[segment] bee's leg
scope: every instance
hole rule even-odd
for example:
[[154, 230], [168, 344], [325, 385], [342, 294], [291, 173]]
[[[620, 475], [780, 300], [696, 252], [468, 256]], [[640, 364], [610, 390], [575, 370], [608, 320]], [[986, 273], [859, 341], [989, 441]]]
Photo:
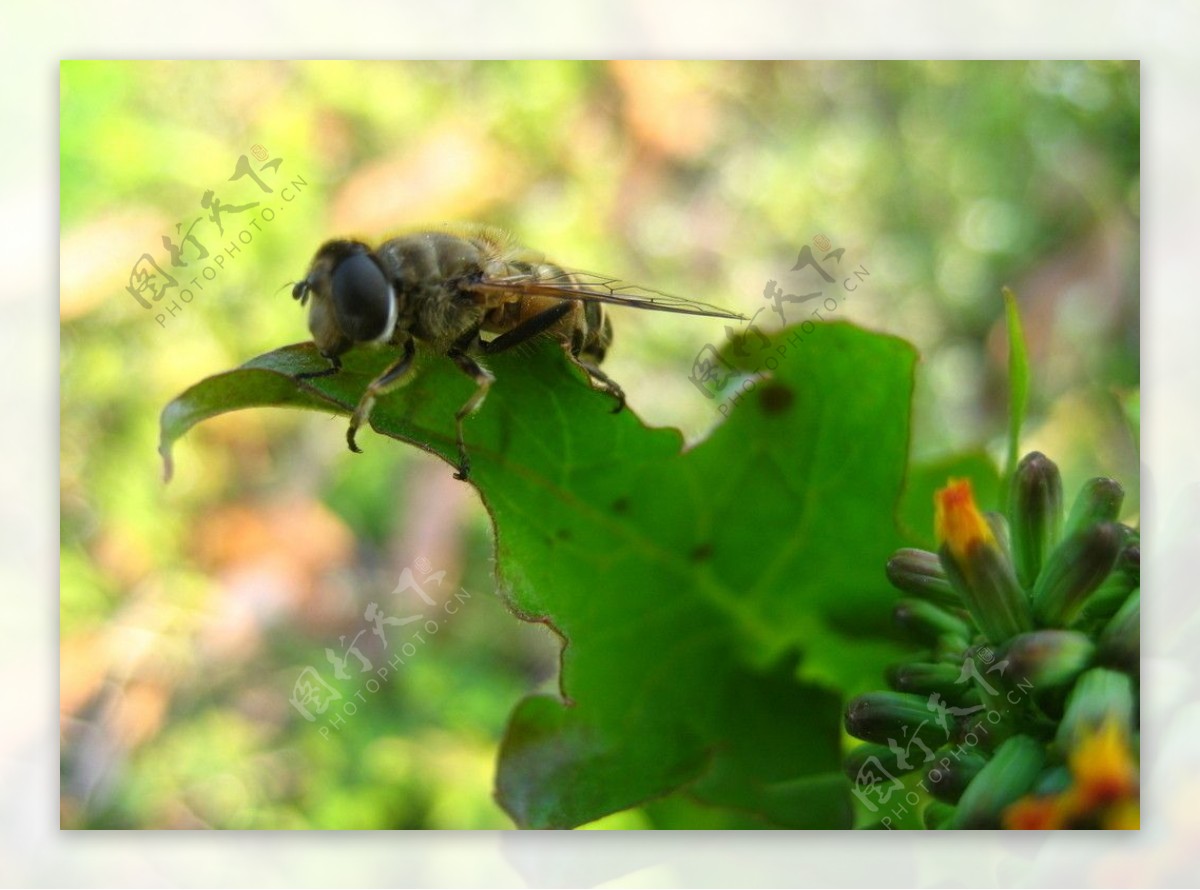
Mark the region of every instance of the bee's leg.
[[546, 310], [526, 319], [515, 327], [490, 341], [481, 344], [481, 350], [486, 356], [502, 352], [526, 342], [543, 333], [567, 315], [578, 306], [578, 302], [563, 301]]
[[[577, 302], [564, 301], [528, 319], [509, 331], [482, 345], [482, 351], [486, 354], [495, 354], [519, 345], [546, 331], [581, 305]], [[620, 386], [592, 363], [579, 357], [584, 345], [582, 332], [577, 327], [570, 342], [566, 344], [569, 357], [602, 389], [617, 398], [617, 405], [613, 413], [618, 413], [625, 405], [625, 396]]]
[[614, 397], [617, 403], [611, 412], [615, 414], [623, 410], [626, 403], [626, 397], [620, 385], [599, 368], [575, 355], [570, 355], [572, 361], [587, 373], [590, 378], [603, 390]]
[[340, 358], [336, 356], [327, 356], [326, 358], [330, 363], [330, 367], [314, 372], [303, 372], [295, 375], [294, 379], [299, 380], [303, 380], [314, 379], [329, 376], [337, 373], [341, 370], [342, 366]]
[[603, 351], [598, 353], [584, 354], [585, 342], [583, 331], [577, 329], [574, 333], [568, 350], [568, 354], [572, 361], [588, 375], [591, 381], [616, 399], [616, 406], [612, 409], [612, 413], [619, 413], [625, 406], [625, 395], [621, 387], [604, 372], [599, 369], [598, 364], [603, 355]]
[[361, 398], [352, 416], [347, 433], [347, 440], [350, 450], [356, 453], [361, 453], [361, 449], [356, 445], [355, 438], [357, 430], [368, 420], [378, 397], [405, 384], [413, 363], [415, 344], [411, 339], [406, 342], [403, 355], [378, 377], [370, 383]]
[[[458, 456], [458, 471], [454, 474], [456, 479], [466, 481], [469, 475], [470, 463], [465, 446], [463, 425], [465, 418], [479, 408], [495, 378], [493, 374], [483, 367], [464, 351], [466, 345], [461, 338], [447, 353], [448, 357], [466, 374], [476, 382], [477, 388], [470, 398], [462, 405], [455, 415]], [[477, 338], [478, 330], [471, 332], [470, 337]]]

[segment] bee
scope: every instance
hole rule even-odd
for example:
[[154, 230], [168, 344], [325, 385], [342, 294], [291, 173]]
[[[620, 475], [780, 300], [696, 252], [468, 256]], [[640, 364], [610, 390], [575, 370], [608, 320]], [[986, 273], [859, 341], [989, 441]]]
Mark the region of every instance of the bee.
[[412, 372], [416, 340], [445, 356], [476, 383], [476, 390], [456, 412], [457, 479], [467, 480], [470, 467], [463, 431], [464, 420], [481, 406], [495, 377], [477, 360], [508, 350], [542, 334], [556, 338], [593, 384], [616, 399], [614, 413], [623, 409], [625, 397], [621, 387], [598, 367], [612, 342], [612, 325], [605, 310], [610, 305], [739, 320], [744, 316], [716, 307], [632, 285], [610, 277], [567, 269], [548, 262], [541, 254], [519, 246], [497, 229], [479, 226], [456, 231], [425, 231], [386, 240], [374, 249], [362, 241], [335, 239], [320, 245], [304, 278], [293, 285], [292, 296], [303, 306], [308, 305], [308, 326], [319, 352], [331, 365], [323, 370], [298, 374], [297, 380], [335, 375], [341, 368], [340, 356], [359, 343], [399, 350], [399, 357], [366, 387], [351, 418], [346, 438], [351, 451], [360, 452], [355, 440], [358, 429], [368, 421], [377, 399], [407, 382]]

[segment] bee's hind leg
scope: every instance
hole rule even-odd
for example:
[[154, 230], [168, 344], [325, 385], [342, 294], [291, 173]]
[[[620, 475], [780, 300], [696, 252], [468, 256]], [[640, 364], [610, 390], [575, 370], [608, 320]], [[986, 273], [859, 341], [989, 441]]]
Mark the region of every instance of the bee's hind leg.
[[611, 322], [603, 316], [603, 331], [598, 340], [586, 341], [584, 332], [578, 328], [574, 331], [569, 344], [565, 344], [568, 357], [587, 374], [592, 383], [605, 392], [614, 397], [616, 404], [611, 413], [616, 414], [623, 410], [627, 399], [619, 384], [598, 367], [612, 339]]
[[[482, 345], [482, 351], [486, 354], [495, 354], [522, 344], [547, 331], [572, 311], [579, 309], [579, 301], [564, 301], [530, 318], [511, 330]], [[625, 395], [620, 386], [593, 363], [580, 355], [584, 345], [581, 332], [577, 328], [572, 338], [563, 345], [570, 359], [583, 370], [594, 383], [618, 401], [613, 413], [621, 411], [625, 404]]]
[[564, 301], [527, 319], [508, 331], [491, 340], [480, 344], [481, 351], [486, 355], [496, 354], [526, 343], [547, 330], [577, 308], [577, 302]]
[[378, 397], [398, 388], [407, 382], [411, 372], [415, 350], [414, 342], [410, 339], [405, 345], [403, 355], [378, 377], [370, 383], [361, 398], [352, 416], [347, 433], [347, 442], [350, 450], [356, 453], [362, 453], [355, 441], [357, 430], [368, 421], [376, 401]]
[[572, 360], [589, 375], [592, 381], [598, 385], [600, 389], [613, 396], [616, 400], [616, 405], [611, 412], [615, 414], [623, 410], [626, 403], [626, 397], [620, 385], [596, 366], [575, 355], [571, 355]]

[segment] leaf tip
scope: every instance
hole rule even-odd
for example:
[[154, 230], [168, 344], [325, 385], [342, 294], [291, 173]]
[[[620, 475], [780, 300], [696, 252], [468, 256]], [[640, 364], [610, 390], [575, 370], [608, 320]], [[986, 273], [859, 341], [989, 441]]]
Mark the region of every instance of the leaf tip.
[[164, 485], [169, 483], [173, 477], [174, 467], [173, 458], [171, 452], [170, 445], [164, 441], [159, 447], [158, 450], [162, 460], [162, 478]]

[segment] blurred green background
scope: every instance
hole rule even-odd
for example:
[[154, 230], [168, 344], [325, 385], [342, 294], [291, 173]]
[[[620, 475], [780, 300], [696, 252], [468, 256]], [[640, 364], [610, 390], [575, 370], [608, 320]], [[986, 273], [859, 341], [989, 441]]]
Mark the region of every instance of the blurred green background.
[[[834, 316], [910, 339], [920, 350], [913, 455], [925, 459], [982, 443], [999, 455], [1006, 422], [1002, 284], [1020, 297], [1034, 369], [1034, 400], [1025, 443], [1060, 461], [1069, 493], [1087, 476], [1110, 473], [1125, 482], [1136, 518], [1138, 342], [1139, 79], [1136, 62], [895, 63], [547, 62], [492, 63], [63, 62], [61, 76], [61, 675], [63, 828], [503, 828], [512, 824], [490, 798], [495, 752], [508, 712], [526, 692], [555, 688], [558, 641], [545, 629], [510, 617], [494, 593], [488, 520], [474, 492], [435, 459], [367, 432], [359, 457], [344, 451], [344, 421], [280, 411], [244, 412], [204, 424], [176, 448], [176, 479], [164, 487], [155, 450], [159, 410], [190, 383], [308, 334], [288, 291], [323, 238], [356, 234], [373, 240], [395, 231], [467, 220], [499, 225], [559, 262], [755, 314], [768, 280], [803, 288], [792, 266], [801, 247], [822, 235], [871, 275]], [[404, 568], [446, 571], [441, 597], [463, 588], [471, 599], [329, 738], [288, 702], [306, 666], [331, 676], [325, 649], [340, 651], [363, 629], [366, 604], [388, 600]], [[726, 336], [719, 320], [615, 312], [616, 341], [606, 365], [645, 420], [699, 437], [721, 417], [687, 379], [696, 352]], [[126, 287], [147, 253], [178, 285], [145, 309]], [[639, 813], [609, 817], [598, 827], [639, 827]], [[243, 155], [257, 178], [234, 176]], [[176, 267], [163, 236], [182, 248]], [[222, 234], [209, 213], [219, 199]]]

